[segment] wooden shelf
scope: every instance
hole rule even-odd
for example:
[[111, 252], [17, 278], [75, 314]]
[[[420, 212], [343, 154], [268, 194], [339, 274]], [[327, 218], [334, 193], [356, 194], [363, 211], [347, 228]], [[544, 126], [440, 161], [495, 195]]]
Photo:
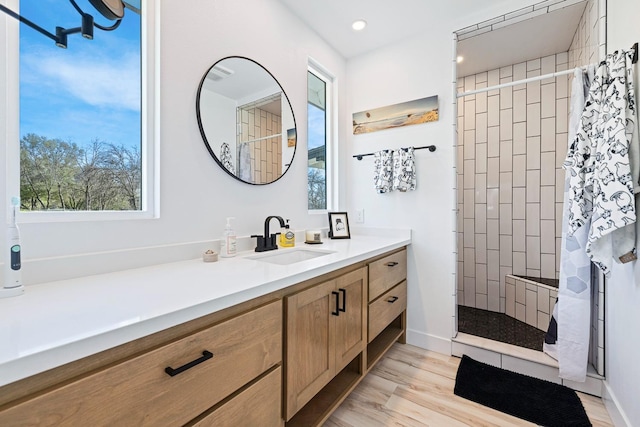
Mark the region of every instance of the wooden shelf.
[[402, 315], [397, 318], [378, 335], [367, 347], [367, 372], [374, 365], [403, 334], [405, 330], [400, 326]]
[[323, 423], [357, 385], [364, 376], [360, 368], [361, 353], [338, 374], [306, 405], [290, 420], [284, 425], [288, 427], [300, 426], [303, 427], [318, 426]]

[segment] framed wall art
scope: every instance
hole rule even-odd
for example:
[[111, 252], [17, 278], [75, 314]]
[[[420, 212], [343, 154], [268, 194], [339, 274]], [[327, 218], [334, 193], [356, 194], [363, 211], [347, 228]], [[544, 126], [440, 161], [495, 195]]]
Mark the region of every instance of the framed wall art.
[[332, 239], [350, 239], [350, 232], [348, 220], [347, 212], [329, 212], [329, 237]]

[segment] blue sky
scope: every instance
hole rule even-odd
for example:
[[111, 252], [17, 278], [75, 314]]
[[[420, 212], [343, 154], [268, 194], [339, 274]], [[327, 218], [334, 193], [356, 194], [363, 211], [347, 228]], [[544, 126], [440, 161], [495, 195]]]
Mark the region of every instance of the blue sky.
[[325, 112], [311, 103], [307, 103], [308, 113], [308, 150], [325, 144], [325, 134], [326, 130], [325, 126]]
[[[20, 24], [20, 136], [30, 133], [85, 145], [96, 139], [109, 143], [131, 147], [140, 147], [140, 47], [139, 42], [140, 16], [126, 8], [124, 20], [116, 30], [107, 32], [94, 28], [94, 40], [84, 39], [79, 33], [68, 35], [68, 49], [58, 48], [52, 40], [24, 24]], [[21, 0], [20, 14], [50, 32], [55, 34], [55, 27], [73, 28], [80, 26], [81, 17], [67, 0]], [[79, 7], [86, 13], [93, 15], [96, 23], [108, 27], [113, 23], [100, 15], [87, 0], [76, 0]]]

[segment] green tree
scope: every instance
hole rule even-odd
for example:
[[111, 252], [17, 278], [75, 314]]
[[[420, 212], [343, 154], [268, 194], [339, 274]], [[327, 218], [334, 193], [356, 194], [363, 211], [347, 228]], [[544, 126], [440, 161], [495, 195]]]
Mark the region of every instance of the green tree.
[[96, 139], [82, 149], [76, 144], [32, 134], [27, 134], [21, 141], [21, 189], [22, 209], [31, 210], [140, 210], [141, 166], [141, 158], [139, 150], [107, 143]]
[[327, 209], [326, 200], [326, 184], [325, 171], [319, 168], [309, 167], [308, 170], [308, 209]]
[[28, 201], [23, 204], [33, 209], [43, 210], [58, 209], [66, 209], [69, 198], [74, 191], [76, 168], [75, 170], [76, 161], [81, 151], [77, 145], [57, 139], [50, 139], [32, 134], [27, 134], [21, 141], [21, 196]]

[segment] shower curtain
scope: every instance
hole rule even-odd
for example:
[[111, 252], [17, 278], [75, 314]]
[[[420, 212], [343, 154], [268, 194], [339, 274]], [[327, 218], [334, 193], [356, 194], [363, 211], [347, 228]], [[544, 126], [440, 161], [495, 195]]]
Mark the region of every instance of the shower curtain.
[[[559, 361], [561, 378], [584, 381], [587, 363], [583, 355], [588, 353], [590, 308], [589, 299], [590, 271], [590, 260], [585, 252], [586, 238], [585, 228], [573, 235], [568, 235], [570, 171], [565, 172], [561, 254], [558, 299], [554, 308], [543, 346], [543, 351]], [[568, 134], [568, 145], [572, 143], [578, 130], [580, 120], [594, 75], [595, 67], [591, 66], [584, 71], [580, 69], [575, 70], [572, 84]], [[558, 330], [562, 330], [563, 345], [559, 345]], [[563, 317], [559, 318], [559, 313], [562, 308]], [[567, 291], [570, 282], [572, 291]], [[559, 327], [560, 319], [563, 321]]]
[[585, 381], [589, 347], [590, 311], [590, 279], [588, 259], [608, 275], [613, 261], [627, 262], [635, 259], [635, 228], [636, 216], [634, 194], [639, 188], [638, 181], [639, 154], [631, 56], [630, 52], [614, 52], [601, 62], [591, 83], [585, 106], [580, 117], [576, 135], [573, 139], [563, 166], [567, 172], [568, 190], [565, 196], [557, 325], [557, 354], [561, 378], [577, 381]]

